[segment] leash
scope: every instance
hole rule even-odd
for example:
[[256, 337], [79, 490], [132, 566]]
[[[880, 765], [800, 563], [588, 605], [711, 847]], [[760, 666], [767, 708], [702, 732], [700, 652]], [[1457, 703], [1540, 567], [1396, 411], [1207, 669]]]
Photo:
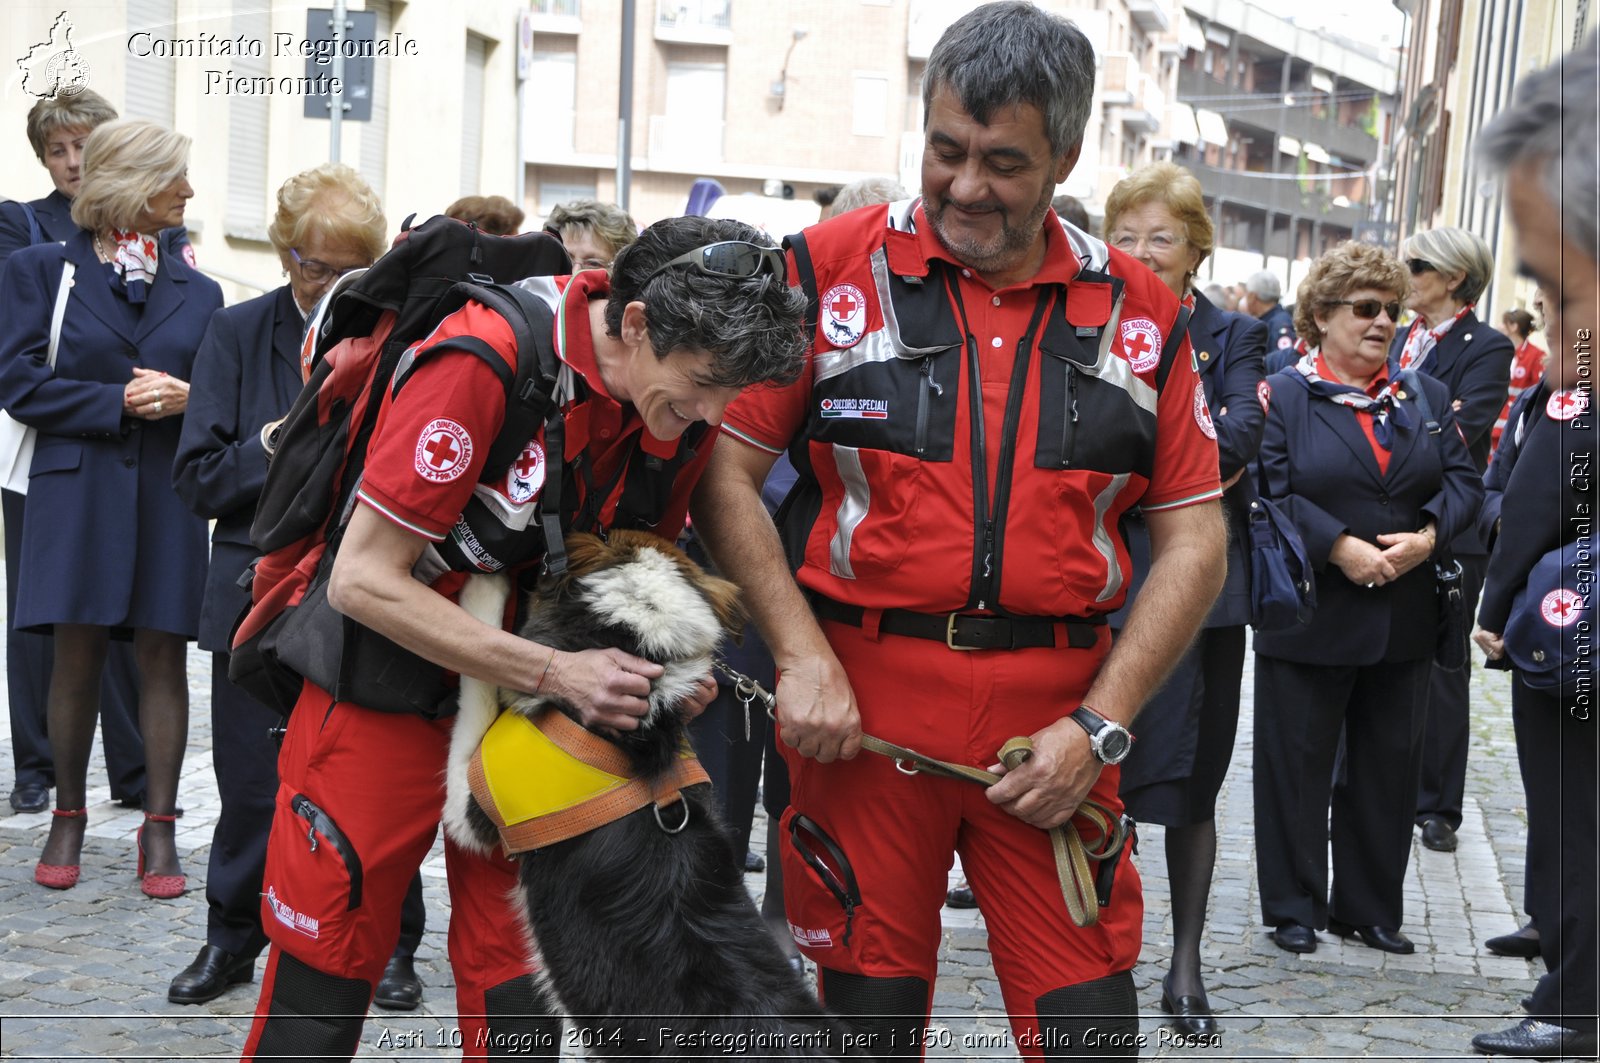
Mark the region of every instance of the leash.
[[[1131, 832], [1131, 820], [1113, 815], [1103, 804], [1086, 799], [1074, 813], [1073, 820], [1083, 818], [1096, 835], [1093, 845], [1087, 845], [1079, 831], [1067, 823], [1048, 830], [1058, 878], [1068, 913], [1075, 927], [1095, 926], [1101, 901], [1090, 861], [1102, 862], [1117, 857]], [[861, 735], [862, 748], [892, 760], [897, 770], [909, 776], [925, 774], [988, 786], [1000, 781], [1001, 775], [970, 766], [940, 760], [865, 733]], [[775, 719], [776, 698], [756, 681], [716, 659], [713, 667], [734, 684], [735, 695], [744, 704], [747, 741], [749, 737], [751, 705], [760, 700], [769, 718]], [[1006, 741], [998, 753], [999, 758], [1009, 771], [1018, 768], [1033, 756], [1031, 739], [1019, 736]]]

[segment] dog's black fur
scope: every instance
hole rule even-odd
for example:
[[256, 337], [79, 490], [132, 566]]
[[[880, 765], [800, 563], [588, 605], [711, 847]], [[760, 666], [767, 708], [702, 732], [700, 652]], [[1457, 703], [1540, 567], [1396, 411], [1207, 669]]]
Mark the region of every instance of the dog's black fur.
[[[708, 785], [685, 788], [683, 802], [657, 812], [648, 806], [606, 826], [520, 857], [521, 894], [548, 985], [591, 1056], [620, 1057], [743, 1055], [834, 1059], [845, 1055], [845, 1026], [822, 1010], [807, 985], [774, 942], [748, 894]], [[680, 552], [649, 535], [613, 533], [608, 544], [580, 535], [569, 540], [570, 572], [534, 593], [520, 635], [562, 650], [613, 647], [667, 665], [645, 727], [607, 736], [625, 752], [640, 775], [653, 778], [672, 764], [685, 735], [685, 723], [675, 706], [706, 668], [716, 640], [707, 645], [683, 611], [668, 616], [672, 594], [653, 600], [663, 570], [658, 558], [649, 590], [635, 590], [626, 618], [597, 610], [597, 594], [614, 606], [629, 584], [625, 576], [597, 593], [593, 575], [637, 563], [647, 550], [666, 556], [682, 585], [673, 593], [694, 595], [710, 611], [716, 627], [736, 627], [741, 619], [733, 586], [704, 573]], [[481, 847], [497, 843], [497, 830], [474, 801], [464, 817]], [[547, 706], [502, 691], [509, 712]], [[685, 816], [688, 822], [679, 833], [667, 833]], [[576, 721], [571, 706], [559, 706]]]

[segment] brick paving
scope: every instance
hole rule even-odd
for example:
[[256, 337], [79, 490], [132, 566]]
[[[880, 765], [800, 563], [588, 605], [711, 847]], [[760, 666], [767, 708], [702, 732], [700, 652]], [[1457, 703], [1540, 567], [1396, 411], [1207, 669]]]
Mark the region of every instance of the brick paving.
[[[1525, 819], [1510, 724], [1509, 684], [1504, 674], [1476, 673], [1468, 800], [1457, 853], [1442, 854], [1415, 847], [1406, 885], [1407, 931], [1419, 948], [1412, 957], [1386, 955], [1324, 934], [1316, 953], [1296, 957], [1274, 948], [1259, 920], [1253, 861], [1251, 769], [1251, 677], [1248, 660], [1239, 738], [1218, 810], [1221, 843], [1204, 952], [1206, 981], [1222, 1030], [1216, 1046], [1179, 1045], [1165, 1032], [1157, 1003], [1171, 934], [1160, 827], [1143, 827], [1138, 861], [1147, 888], [1144, 948], [1137, 971], [1144, 1056], [1228, 1059], [1473, 1059], [1468, 1040], [1474, 1032], [1503, 1027], [1533, 983], [1534, 964], [1488, 955], [1479, 943], [1518, 926]], [[48, 829], [48, 813], [0, 816], [0, 1055], [6, 1059], [176, 1060], [236, 1058], [255, 1002], [255, 986], [238, 987], [208, 1005], [181, 1007], [166, 1002], [166, 985], [204, 943], [206, 857], [218, 806], [209, 753], [209, 656], [190, 653], [192, 724], [180, 800], [187, 811], [177, 834], [192, 888], [181, 900], [157, 902], [141, 895], [134, 874], [133, 834], [139, 817], [110, 803], [98, 746], [91, 768], [90, 813], [80, 885], [59, 894], [34, 885], [31, 871]], [[979, 913], [945, 910], [932, 1058], [1015, 1059]], [[367, 1028], [360, 1059], [453, 1059], [453, 990], [443, 942], [449, 907], [438, 845], [423, 869], [430, 924], [417, 958], [426, 1000], [413, 1014], [376, 1013]], [[1, 722], [0, 759], [9, 791], [10, 724]], [[762, 875], [746, 880], [758, 892]]]

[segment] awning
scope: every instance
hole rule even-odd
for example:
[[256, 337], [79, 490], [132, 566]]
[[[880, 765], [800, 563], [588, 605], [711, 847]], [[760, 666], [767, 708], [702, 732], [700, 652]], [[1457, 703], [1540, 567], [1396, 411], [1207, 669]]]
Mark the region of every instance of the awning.
[[1331, 94], [1334, 90], [1333, 80], [1328, 73], [1313, 69], [1309, 77], [1309, 83], [1312, 88], [1319, 91]]
[[1185, 14], [1182, 20], [1178, 36], [1181, 43], [1190, 50], [1202, 53], [1206, 47], [1206, 40], [1205, 35], [1194, 18], [1189, 17]]
[[1208, 143], [1221, 146], [1229, 143], [1229, 137], [1224, 119], [1219, 113], [1205, 109], [1195, 109], [1195, 115], [1201, 140]]
[[1306, 156], [1310, 161], [1322, 164], [1327, 164], [1331, 162], [1330, 158], [1324, 149], [1320, 146], [1310, 142], [1304, 143], [1304, 151]]
[[1190, 105], [1181, 103], [1172, 103], [1168, 109], [1167, 123], [1173, 140], [1181, 143], [1193, 145], [1200, 141], [1200, 133], [1194, 110]]
[[1280, 136], [1278, 139], [1278, 148], [1281, 153], [1296, 158], [1301, 154], [1302, 148], [1301, 142], [1295, 138], [1287, 136]]

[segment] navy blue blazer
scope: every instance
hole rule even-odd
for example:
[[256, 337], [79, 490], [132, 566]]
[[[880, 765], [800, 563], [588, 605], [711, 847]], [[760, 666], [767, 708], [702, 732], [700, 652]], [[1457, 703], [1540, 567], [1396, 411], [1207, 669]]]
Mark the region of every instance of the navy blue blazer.
[[[71, 201], [55, 189], [48, 196], [28, 203], [40, 231], [40, 241], [63, 242], [80, 231], [71, 217]], [[0, 202], [0, 267], [16, 251], [34, 243], [23, 205], [15, 201]], [[160, 238], [163, 251], [179, 254], [189, 242], [186, 227], [180, 226], [161, 231]]]
[[1278, 501], [1304, 540], [1316, 575], [1317, 608], [1310, 624], [1255, 635], [1256, 653], [1307, 664], [1358, 665], [1432, 657], [1436, 646], [1437, 610], [1433, 565], [1424, 562], [1391, 584], [1373, 589], [1353, 583], [1328, 558], [1334, 543], [1345, 532], [1375, 545], [1378, 534], [1418, 530], [1433, 519], [1441, 547], [1473, 523], [1483, 498], [1483, 486], [1450, 409], [1448, 391], [1438, 381], [1418, 376], [1442, 429], [1437, 436], [1428, 435], [1414, 395], [1406, 394], [1400, 404], [1410, 413], [1410, 428], [1393, 424], [1391, 455], [1387, 472], [1381, 472], [1354, 410], [1313, 396], [1299, 371], [1292, 369], [1268, 377], [1271, 396], [1260, 453], [1261, 493]]
[[[142, 311], [135, 315], [110, 288], [109, 268], [97, 260], [89, 233], [80, 230], [64, 244], [44, 243], [16, 251], [6, 263], [0, 284], [9, 299], [0, 333], [0, 404], [17, 420], [38, 429], [24, 526], [15, 625], [21, 629], [61, 623], [140, 627], [193, 636], [197, 626], [206, 554], [204, 523], [185, 508], [172, 490], [170, 472], [181, 426], [180, 416], [152, 422], [123, 416], [123, 390], [135, 365], [190, 380], [194, 356], [211, 314], [223, 303], [220, 288], [175, 255], [164, 255]], [[54, 373], [47, 364], [49, 325], [65, 259], [76, 265]]]
[[174, 487], [182, 501], [199, 516], [214, 520], [211, 558], [200, 619], [199, 646], [211, 652], [228, 652], [233, 624], [249, 600], [249, 592], [237, 585], [238, 578], [259, 553], [250, 543], [249, 530], [269, 466], [259, 437], [263, 426], [284, 416], [303, 386], [299, 350], [304, 321], [288, 284], [276, 290], [214, 313], [196, 358], [190, 398], [172, 474]]
[[[1461, 403], [1455, 415], [1477, 470], [1481, 475], [1488, 465], [1493, 425], [1505, 404], [1514, 349], [1511, 339], [1481, 321], [1470, 310], [1445, 334], [1422, 363], [1411, 367], [1445, 384], [1451, 400]], [[1481, 555], [1488, 551], [1475, 525], [1467, 528], [1451, 546], [1456, 554]], [[1391, 374], [1398, 362], [1408, 330], [1397, 330], [1391, 349]]]
[[[1254, 462], [1264, 428], [1266, 410], [1258, 390], [1263, 378], [1263, 360], [1268, 334], [1266, 325], [1250, 315], [1222, 310], [1196, 292], [1188, 334], [1217, 436], [1220, 477], [1225, 481]], [[1238, 482], [1224, 493], [1223, 504], [1229, 529], [1227, 582], [1205, 623], [1206, 627], [1238, 626], [1249, 623], [1250, 603], [1249, 566], [1244, 541], [1237, 532], [1245, 528], [1247, 495]], [[1113, 627], [1121, 627], [1151, 565], [1148, 532], [1141, 519], [1126, 520], [1123, 528], [1129, 544], [1132, 573], [1125, 607], [1111, 618]]]

